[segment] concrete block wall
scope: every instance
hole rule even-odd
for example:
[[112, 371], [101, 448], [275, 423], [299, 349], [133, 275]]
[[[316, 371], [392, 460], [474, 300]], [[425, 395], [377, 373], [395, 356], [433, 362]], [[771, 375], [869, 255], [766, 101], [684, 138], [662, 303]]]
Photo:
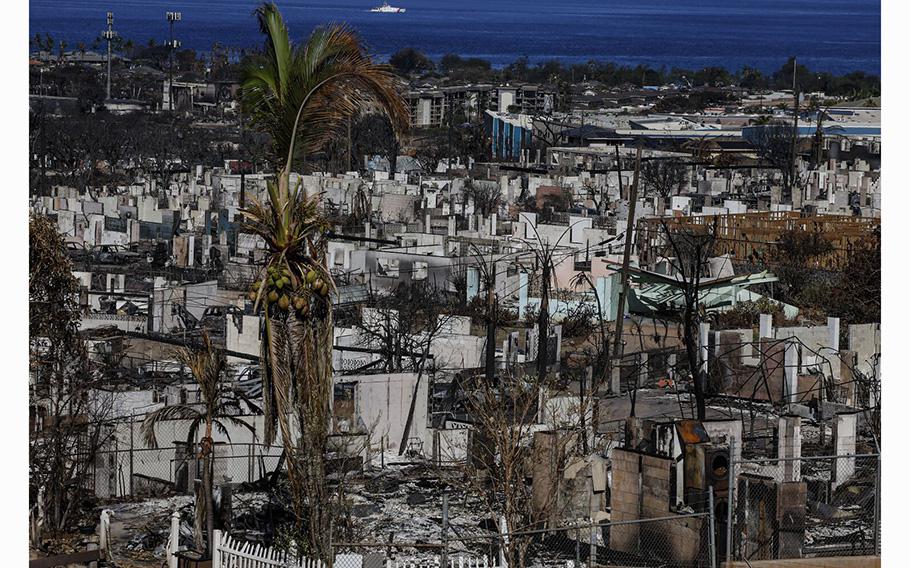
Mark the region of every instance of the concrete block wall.
[[[615, 447], [611, 453], [612, 466], [611, 511], [613, 521], [626, 521], [669, 516], [670, 512], [670, 472], [674, 461], [670, 458], [648, 455]], [[666, 558], [678, 558], [674, 541], [691, 537], [688, 531], [692, 526], [688, 518], [679, 520], [682, 524], [677, 527], [677, 520], [613, 526], [610, 530], [610, 549], [637, 555], [644, 548], [665, 547]], [[667, 532], [675, 530], [679, 534]]]
[[[834, 419], [832, 435], [834, 442], [834, 453], [838, 456], [854, 455], [856, 451], [856, 437], [857, 413], [837, 413]], [[832, 481], [831, 490], [833, 491], [840, 485], [852, 477], [855, 470], [855, 458], [832, 459]]]
[[799, 481], [801, 477], [800, 460], [795, 458], [801, 458], [801, 417], [792, 415], [783, 415], [779, 417], [778, 428], [778, 458], [788, 460], [779, 462], [777, 469], [780, 473], [777, 479], [782, 482]]
[[[611, 521], [628, 521], [640, 519], [639, 454], [619, 448], [614, 448], [611, 453], [612, 471], [611, 502]], [[618, 551], [634, 553], [638, 550], [639, 524], [627, 524], [610, 527], [610, 548]]]
[[641, 455], [642, 490], [641, 511], [642, 518], [667, 516], [669, 512], [670, 494], [670, 469], [672, 460], [657, 456]]

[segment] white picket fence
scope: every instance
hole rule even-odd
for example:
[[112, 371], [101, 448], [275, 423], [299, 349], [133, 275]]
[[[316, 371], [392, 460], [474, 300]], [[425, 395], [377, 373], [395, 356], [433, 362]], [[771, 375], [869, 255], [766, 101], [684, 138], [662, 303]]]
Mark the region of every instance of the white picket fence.
[[213, 535], [212, 568], [326, 568], [325, 564], [318, 560], [304, 559], [301, 563], [289, 558], [287, 553], [252, 543], [237, 540], [219, 530], [215, 530]]
[[[329, 568], [326, 564], [319, 560], [305, 559], [301, 562], [289, 557], [286, 552], [235, 539], [221, 530], [215, 530], [213, 535], [212, 568]], [[448, 556], [447, 567], [443, 566], [440, 557], [416, 559], [387, 559], [385, 568], [509, 568], [501, 554], [498, 561], [485, 556], [479, 557], [456, 555]], [[169, 568], [177, 568], [178, 562], [180, 515], [175, 511], [171, 518], [171, 529], [166, 549]], [[338, 554], [335, 558], [334, 568], [363, 568], [363, 556], [359, 554]], [[109, 521], [109, 515], [102, 516], [101, 534], [102, 543], [106, 543], [105, 523]]]
[[[497, 568], [495, 561], [491, 561], [487, 556], [479, 557], [459, 556], [449, 556], [448, 560], [449, 568]], [[386, 564], [386, 568], [443, 568], [441, 561], [439, 556], [435, 556], [432, 560], [411, 560], [405, 559], [397, 560], [387, 559]], [[336, 560], [336, 568], [341, 568]]]

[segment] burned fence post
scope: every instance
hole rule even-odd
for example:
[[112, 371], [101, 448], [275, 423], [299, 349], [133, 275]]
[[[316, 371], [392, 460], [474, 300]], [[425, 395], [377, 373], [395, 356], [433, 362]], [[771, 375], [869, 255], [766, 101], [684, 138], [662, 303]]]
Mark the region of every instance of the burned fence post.
[[880, 522], [881, 498], [881, 454], [876, 455], [876, 469], [874, 481], [874, 508], [873, 531], [874, 554], [878, 556], [881, 554], [881, 544], [880, 540], [881, 532]]
[[134, 416], [131, 412], [130, 419], [130, 436], [129, 459], [129, 487], [130, 497], [134, 496]]
[[728, 479], [727, 516], [726, 539], [726, 564], [729, 565], [732, 559], [733, 537], [733, 512], [736, 502], [736, 494], [735, 473], [736, 463], [734, 460], [734, 447], [736, 443], [736, 439], [731, 437], [729, 443], [729, 450], [730, 454], [729, 458]]
[[448, 568], [448, 492], [444, 492], [442, 496], [442, 527], [441, 531], [442, 543], [442, 555], [441, 566], [444, 568]]
[[713, 486], [709, 484], [708, 491], [709, 528], [708, 536], [709, 538], [709, 564], [710, 568], [716, 568], [716, 553], [715, 530], [714, 490]]

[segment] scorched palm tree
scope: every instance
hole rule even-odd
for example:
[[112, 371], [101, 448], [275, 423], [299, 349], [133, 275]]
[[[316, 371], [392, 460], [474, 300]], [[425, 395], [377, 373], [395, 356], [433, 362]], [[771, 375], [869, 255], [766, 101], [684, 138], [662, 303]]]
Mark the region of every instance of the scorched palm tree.
[[[254, 427], [236, 417], [241, 410], [238, 398], [229, 396], [223, 381], [226, 365], [224, 352], [214, 347], [208, 334], [204, 334], [201, 347], [192, 349], [184, 347], [176, 351], [176, 359], [188, 368], [199, 387], [200, 405], [167, 405], [147, 415], [140, 428], [140, 433], [149, 448], [158, 448], [158, 442], [155, 427], [164, 420], [189, 420], [186, 443], [189, 448], [195, 448], [199, 429], [203, 427], [203, 435], [199, 443], [200, 450], [198, 456], [203, 462], [203, 491], [204, 495], [207, 542], [210, 551], [214, 527], [213, 482], [213, 430], [217, 430], [230, 440], [226, 423], [245, 428], [255, 435]], [[197, 520], [200, 513], [197, 509]]]
[[330, 555], [331, 518], [326, 487], [324, 456], [329, 428], [333, 331], [331, 293], [334, 285], [326, 263], [328, 225], [320, 211], [320, 195], [306, 195], [299, 182], [292, 187], [290, 181], [291, 168], [308, 153], [318, 150], [355, 114], [367, 106], [384, 111], [398, 131], [407, 125], [408, 111], [395, 75], [389, 66], [375, 64], [364, 51], [356, 34], [341, 25], [317, 29], [302, 46], [292, 45], [286, 26], [275, 4], [267, 3], [257, 8], [256, 15], [266, 40], [264, 52], [243, 70], [242, 103], [254, 126], [270, 134], [277, 181], [268, 185], [268, 203], [254, 201], [244, 213], [246, 230], [263, 238], [269, 251], [264, 272], [249, 294], [256, 310], [262, 310], [264, 331], [261, 354], [266, 441], [272, 443], [279, 432], [284, 448], [299, 535], [306, 519], [309, 552], [327, 561]]

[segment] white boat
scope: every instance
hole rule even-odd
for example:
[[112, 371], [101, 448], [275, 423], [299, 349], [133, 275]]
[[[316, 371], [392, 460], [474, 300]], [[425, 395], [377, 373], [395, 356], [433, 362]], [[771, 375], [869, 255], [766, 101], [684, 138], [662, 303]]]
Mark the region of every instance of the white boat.
[[370, 12], [381, 13], [404, 13], [407, 9], [403, 8], [391, 6], [387, 2], [383, 2], [382, 6], [376, 7], [371, 9]]

